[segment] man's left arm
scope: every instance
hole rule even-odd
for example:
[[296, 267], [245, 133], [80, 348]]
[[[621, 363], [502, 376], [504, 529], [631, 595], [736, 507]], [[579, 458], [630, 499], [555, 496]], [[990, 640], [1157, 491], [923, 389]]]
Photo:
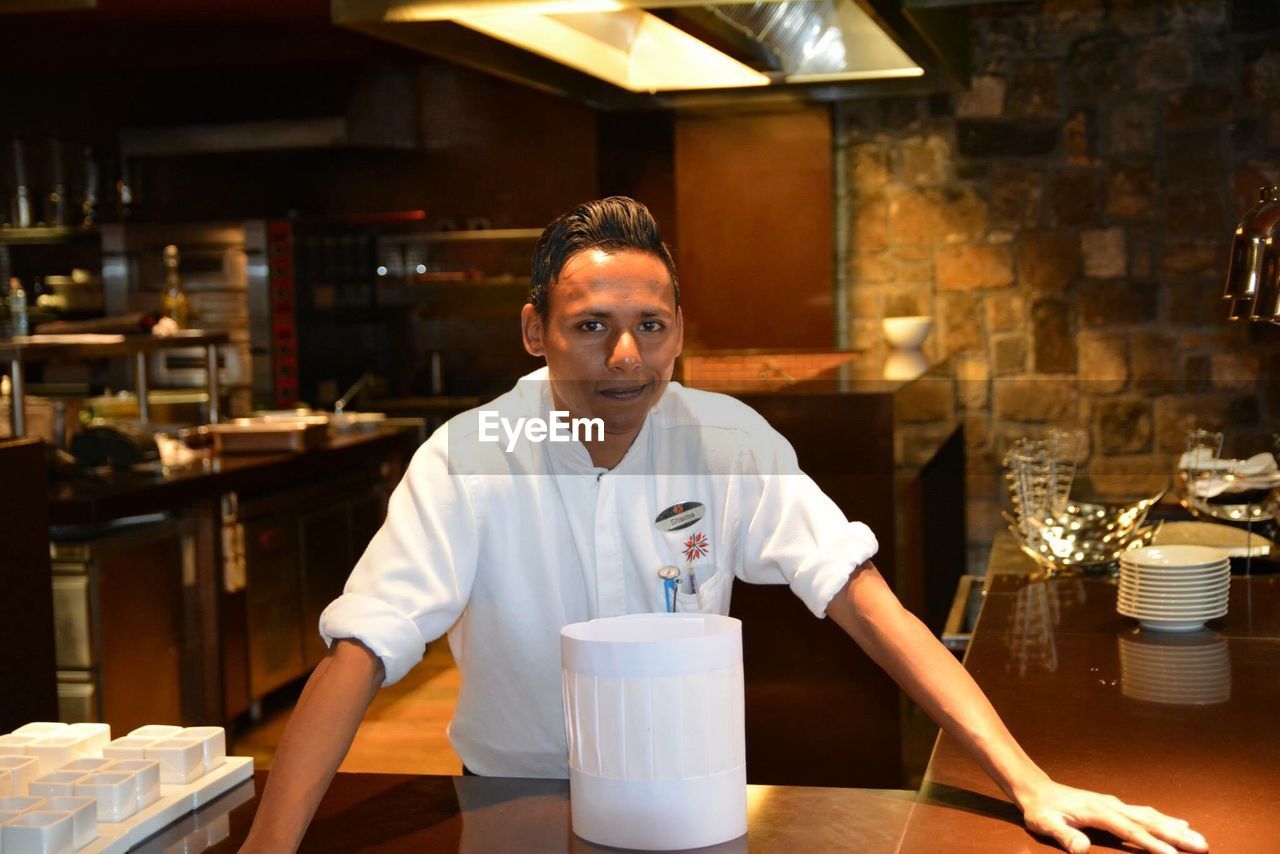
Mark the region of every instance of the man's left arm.
[[1069, 787], [1056, 783], [1023, 752], [973, 678], [919, 620], [901, 605], [870, 561], [858, 569], [827, 606], [827, 613], [949, 734], [957, 740], [1022, 811], [1028, 829], [1053, 838], [1070, 852], [1087, 852], [1090, 842], [1080, 828], [1101, 828], [1148, 851], [1172, 854], [1177, 849], [1200, 852], [1209, 850], [1202, 837], [1181, 820], [1169, 817], [1151, 808], [1128, 805], [1110, 796]]

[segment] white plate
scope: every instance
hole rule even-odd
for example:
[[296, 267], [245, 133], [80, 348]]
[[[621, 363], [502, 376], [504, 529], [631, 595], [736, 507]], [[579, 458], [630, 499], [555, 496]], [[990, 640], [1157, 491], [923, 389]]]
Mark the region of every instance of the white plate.
[[1208, 618], [1204, 618], [1192, 620], [1170, 620], [1139, 618], [1139, 624], [1143, 629], [1155, 631], [1187, 632], [1200, 630]]
[[1229, 587], [1230, 581], [1230, 576], [1223, 575], [1215, 577], [1176, 579], [1152, 578], [1147, 576], [1135, 577], [1122, 576], [1119, 580], [1120, 585], [1139, 586], [1148, 586], [1154, 589], [1187, 589], [1213, 585], [1225, 588]]
[[1197, 521], [1175, 521], [1162, 524], [1155, 533], [1152, 545], [1200, 545], [1216, 548], [1233, 557], [1246, 557], [1251, 553], [1255, 556], [1265, 556], [1275, 549], [1275, 544], [1269, 539], [1234, 526]]
[[1150, 609], [1128, 608], [1118, 608], [1117, 611], [1122, 615], [1138, 619], [1169, 620], [1188, 620], [1197, 619], [1202, 620], [1215, 619], [1226, 615], [1227, 609], [1225, 608], [1195, 612], [1180, 613], [1176, 612], [1154, 611]]
[[1146, 546], [1124, 552], [1121, 559], [1133, 565], [1167, 567], [1184, 567], [1216, 565], [1227, 559], [1227, 555], [1219, 549], [1196, 545], [1164, 545], [1160, 546]]
[[1230, 594], [1229, 589], [1197, 591], [1168, 591], [1134, 590], [1121, 589], [1117, 593], [1117, 600], [1146, 601], [1174, 604], [1189, 604], [1198, 602], [1217, 601], [1228, 601]]
[[1131, 563], [1121, 558], [1120, 567], [1122, 572], [1151, 575], [1165, 577], [1178, 577], [1190, 574], [1204, 574], [1222, 572], [1230, 573], [1230, 562], [1226, 561], [1198, 566], [1152, 566]]
[[1117, 605], [1126, 609], [1141, 610], [1145, 612], [1155, 612], [1173, 614], [1202, 613], [1221, 609], [1225, 610], [1229, 604], [1229, 600], [1224, 599], [1184, 604], [1180, 603], [1154, 602], [1146, 600], [1119, 600]]

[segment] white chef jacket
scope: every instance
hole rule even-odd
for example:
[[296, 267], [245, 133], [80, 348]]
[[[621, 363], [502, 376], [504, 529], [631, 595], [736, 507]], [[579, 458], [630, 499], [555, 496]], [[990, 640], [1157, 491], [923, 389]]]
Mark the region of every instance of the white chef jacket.
[[[567, 777], [559, 631], [566, 624], [602, 617], [666, 610], [658, 569], [671, 564], [684, 570], [677, 610], [727, 614], [733, 577], [756, 583], [786, 583], [819, 618], [854, 570], [875, 555], [879, 544], [865, 524], [850, 522], [810, 478], [799, 471], [793, 449], [758, 413], [734, 398], [670, 383], [620, 463], [608, 470], [594, 466], [583, 444], [522, 441], [509, 453], [505, 434], [498, 443], [479, 443], [481, 409], [508, 419], [549, 416], [553, 406], [545, 367], [521, 379], [512, 390], [485, 406], [454, 417], [420, 448], [390, 500], [387, 518], [354, 568], [343, 593], [320, 617], [323, 638], [357, 638], [383, 661], [388, 685], [400, 679], [422, 658], [426, 643], [446, 633], [463, 679], [448, 737], [466, 766], [479, 774], [520, 777]], [[654, 522], [666, 508], [701, 503], [704, 516], [690, 527], [664, 532]], [[686, 591], [689, 566], [697, 580], [696, 593]]]

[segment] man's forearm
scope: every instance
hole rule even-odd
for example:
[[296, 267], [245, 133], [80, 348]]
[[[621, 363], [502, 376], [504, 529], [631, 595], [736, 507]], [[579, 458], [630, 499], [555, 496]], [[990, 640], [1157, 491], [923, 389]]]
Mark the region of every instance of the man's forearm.
[[1021, 805], [1030, 789], [1048, 781], [1048, 777], [1021, 749], [969, 673], [914, 615], [904, 609], [873, 565], [861, 569], [829, 604], [827, 612], [948, 734], [953, 735], [1015, 803]]
[[362, 717], [385, 677], [381, 661], [362, 645], [354, 641], [337, 641], [329, 655], [321, 662], [308, 681], [280, 741], [259, 809], [242, 852], [279, 852], [296, 850], [323, 794], [349, 748]]

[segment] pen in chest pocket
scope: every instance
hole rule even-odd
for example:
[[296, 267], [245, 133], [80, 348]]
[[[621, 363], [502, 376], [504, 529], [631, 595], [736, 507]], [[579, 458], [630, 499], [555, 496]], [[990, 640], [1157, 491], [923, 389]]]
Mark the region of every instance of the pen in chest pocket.
[[677, 595], [680, 571], [677, 567], [668, 565], [658, 570], [658, 576], [662, 581], [664, 605], [667, 613], [675, 613], [676, 607]]

